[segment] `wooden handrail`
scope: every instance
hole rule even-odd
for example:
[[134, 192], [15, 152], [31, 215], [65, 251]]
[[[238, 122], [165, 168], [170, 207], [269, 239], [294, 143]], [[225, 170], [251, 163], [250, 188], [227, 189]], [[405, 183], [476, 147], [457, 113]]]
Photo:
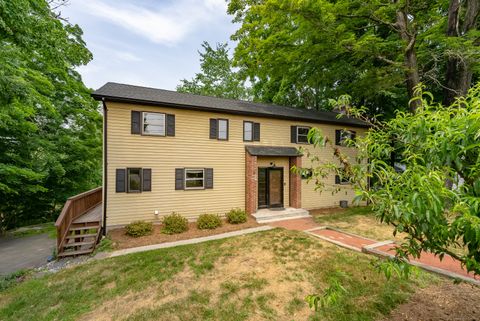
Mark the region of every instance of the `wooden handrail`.
[[71, 197], [67, 199], [61, 212], [58, 218], [55, 223], [57, 231], [57, 251], [60, 251], [73, 221], [87, 212], [98, 205], [102, 202], [102, 187], [98, 187], [91, 190]]

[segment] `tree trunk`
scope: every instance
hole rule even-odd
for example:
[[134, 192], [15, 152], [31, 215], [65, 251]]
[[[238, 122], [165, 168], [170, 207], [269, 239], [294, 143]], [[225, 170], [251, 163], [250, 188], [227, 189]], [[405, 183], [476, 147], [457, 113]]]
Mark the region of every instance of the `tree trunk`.
[[[417, 57], [415, 48], [416, 36], [416, 31], [409, 31], [409, 24], [406, 9], [405, 7], [403, 10], [398, 10], [396, 14], [396, 21], [395, 25], [397, 29], [402, 40], [404, 40], [407, 44], [407, 45], [404, 51], [404, 61], [406, 78], [406, 82], [408, 94], [411, 99], [415, 96], [415, 87], [420, 83], [420, 79], [417, 62]], [[422, 102], [418, 100], [415, 100], [410, 102], [409, 106], [411, 111], [415, 112]]]
[[[472, 77], [472, 72], [470, 62], [459, 53], [455, 55], [450, 55], [447, 59], [444, 94], [444, 98], [443, 102], [445, 106], [449, 106], [454, 102], [456, 97], [467, 95], [466, 94], [471, 85]], [[451, 0], [449, 8], [446, 35], [450, 37], [460, 37], [475, 27], [476, 20], [479, 14], [480, 8], [480, 0], [467, 0], [465, 14], [462, 27], [460, 24], [461, 0]]]

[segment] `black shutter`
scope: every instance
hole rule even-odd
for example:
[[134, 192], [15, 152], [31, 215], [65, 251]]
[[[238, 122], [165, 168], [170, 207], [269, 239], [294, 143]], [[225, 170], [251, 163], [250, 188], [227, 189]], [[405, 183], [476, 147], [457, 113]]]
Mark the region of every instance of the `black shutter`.
[[166, 117], [166, 136], [175, 136], [175, 115], [171, 114], [167, 114]]
[[183, 190], [185, 185], [185, 180], [184, 182], [185, 176], [185, 169], [183, 168], [176, 168], [175, 171], [175, 190]]
[[254, 123], [253, 126], [253, 141], [260, 141], [260, 123]]
[[142, 183], [142, 190], [145, 191], [151, 191], [151, 173], [152, 173], [151, 169], [145, 169], [144, 167], [142, 175], [143, 182]]
[[291, 126], [291, 143], [297, 143], [297, 126]]
[[335, 184], [341, 184], [340, 177], [339, 175], [335, 175]]
[[218, 120], [216, 119], [210, 119], [210, 139], [217, 139], [218, 127]]
[[116, 192], [125, 192], [126, 190], [126, 169], [116, 169]]
[[204, 181], [205, 179], [205, 188], [208, 189], [212, 189], [213, 187], [213, 168], [205, 168], [204, 170], [205, 176]]
[[335, 133], [335, 145], [341, 145], [340, 140], [341, 142], [341, 134], [342, 130], [336, 130]]
[[141, 132], [141, 112], [137, 111], [131, 111], [131, 134], [140, 134]]

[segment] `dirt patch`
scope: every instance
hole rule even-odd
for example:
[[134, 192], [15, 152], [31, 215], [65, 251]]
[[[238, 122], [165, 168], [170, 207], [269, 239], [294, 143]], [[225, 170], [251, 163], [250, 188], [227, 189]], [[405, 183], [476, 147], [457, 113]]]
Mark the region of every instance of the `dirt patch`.
[[112, 241], [114, 249], [123, 249], [142, 246], [162, 243], [208, 236], [260, 226], [253, 217], [248, 217], [247, 222], [240, 224], [229, 224], [224, 221], [222, 226], [213, 230], [200, 230], [196, 227], [196, 223], [189, 223], [189, 228], [186, 232], [178, 234], [169, 235], [161, 232], [162, 225], [154, 225], [154, 229], [151, 235], [136, 238], [126, 235], [124, 228], [115, 229], [108, 232], [108, 234]]
[[480, 288], [469, 284], [455, 284], [448, 280], [438, 285], [433, 285], [417, 291], [407, 303], [401, 305], [392, 311], [390, 315], [382, 320], [384, 321], [475, 321], [480, 320]]

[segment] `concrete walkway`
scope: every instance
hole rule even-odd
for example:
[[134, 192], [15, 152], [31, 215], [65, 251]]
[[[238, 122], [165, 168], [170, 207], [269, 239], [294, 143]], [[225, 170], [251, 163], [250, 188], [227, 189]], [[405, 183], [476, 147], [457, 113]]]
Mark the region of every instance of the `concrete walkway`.
[[[348, 249], [360, 252], [371, 254], [382, 257], [394, 257], [396, 244], [392, 241], [385, 241], [381, 242], [350, 233], [331, 228], [317, 224], [312, 218], [303, 218], [269, 223], [270, 226], [276, 227], [280, 227], [292, 230], [302, 231], [318, 238]], [[421, 254], [420, 259], [410, 260], [410, 264], [417, 266], [426, 270], [444, 275], [452, 278], [459, 279], [475, 284], [480, 285], [480, 276], [476, 276], [464, 270], [459, 262], [446, 254], [442, 261], [436, 256], [427, 252]]]
[[50, 238], [47, 234], [38, 234], [40, 235], [35, 235], [17, 238], [9, 237], [4, 237], [0, 238], [0, 275], [6, 275], [22, 269], [28, 269], [38, 267], [47, 263], [47, 258], [53, 254], [53, 250], [55, 246], [55, 240]]

